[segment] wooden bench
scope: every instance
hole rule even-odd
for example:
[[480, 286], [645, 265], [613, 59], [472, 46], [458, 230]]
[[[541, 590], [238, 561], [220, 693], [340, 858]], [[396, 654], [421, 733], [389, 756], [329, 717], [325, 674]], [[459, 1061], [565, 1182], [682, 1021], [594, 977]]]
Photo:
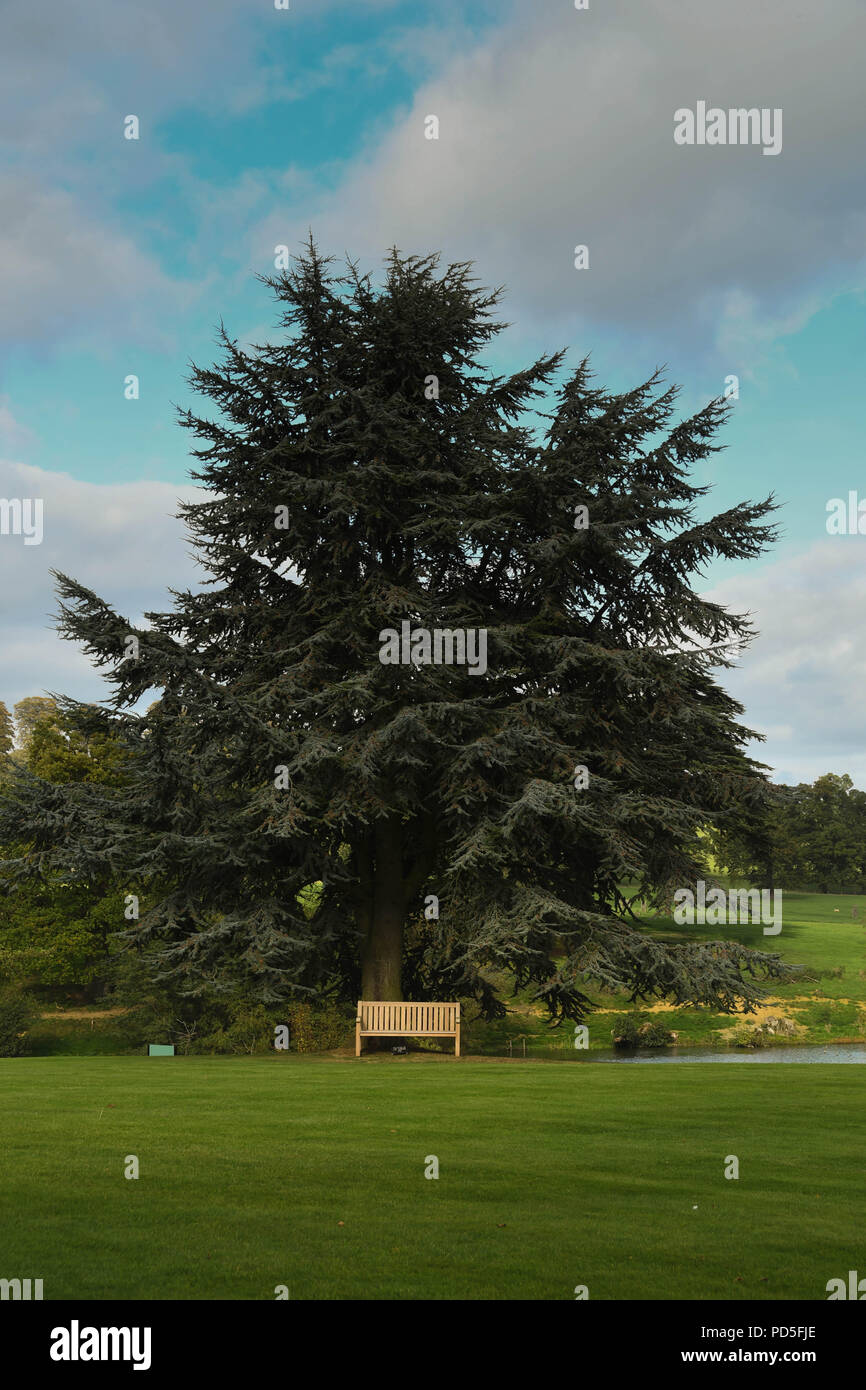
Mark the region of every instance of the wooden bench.
[[460, 1057], [460, 1003], [424, 1003], [359, 1001], [356, 1022], [356, 1057], [361, 1055], [362, 1038], [371, 1036], [394, 1037], [414, 1036], [455, 1037], [455, 1057]]

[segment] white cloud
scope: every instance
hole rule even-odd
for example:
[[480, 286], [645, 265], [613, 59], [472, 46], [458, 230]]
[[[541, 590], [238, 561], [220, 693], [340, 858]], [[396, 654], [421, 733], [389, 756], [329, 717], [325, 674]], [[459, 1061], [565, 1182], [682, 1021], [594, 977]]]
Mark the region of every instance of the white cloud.
[[[866, 10], [857, 0], [828, 0], [793, 16], [786, 0], [730, 0], [724, 5], [683, 6], [680, 0], [609, 0], [582, 13], [559, 0], [532, 0], [424, 85], [390, 132], [352, 170], [335, 192], [324, 194], [295, 223], [297, 240], [310, 221], [324, 250], [351, 250], [376, 264], [392, 241], [408, 252], [442, 248], [450, 259], [475, 259], [483, 282], [509, 285], [508, 314], [544, 323], [549, 335], [566, 325], [603, 323], [657, 349], [661, 329], [665, 351], [718, 349], [745, 369], [747, 356], [764, 350], [767, 338], [789, 331], [839, 287], [862, 284], [866, 201], [860, 105]], [[701, 99], [725, 107], [783, 108], [784, 145], [780, 155], [767, 159], [757, 147], [677, 147], [673, 141], [674, 111]], [[272, 244], [287, 217], [276, 213], [260, 230], [261, 251]], [[590, 270], [573, 269], [574, 246], [590, 247]], [[424, 117], [440, 118], [440, 140], [424, 139]]]
[[850, 773], [856, 784], [866, 789], [866, 640], [862, 615], [866, 612], [866, 536], [824, 537], [804, 552], [748, 569], [715, 587], [708, 596], [734, 612], [750, 612], [760, 635], [734, 669], [721, 675], [721, 682], [745, 707], [744, 723], [766, 735], [767, 741], [753, 750], [754, 756], [774, 766], [776, 781], [811, 781], [827, 771]]
[[179, 500], [203, 495], [190, 487], [182, 489], [160, 482], [93, 484], [17, 462], [0, 459], [0, 498], [42, 499], [44, 534], [42, 545], [26, 546], [22, 536], [0, 534], [0, 642], [2, 678], [0, 697], [9, 707], [24, 696], [52, 689], [83, 699], [102, 699], [109, 691], [84, 654], [53, 631], [58, 604], [51, 569], [66, 573], [100, 595], [124, 616], [135, 623], [145, 611], [161, 611], [171, 606], [168, 588], [194, 587], [203, 575], [190, 556], [188, 539], [181, 523], [175, 519]]
[[[31, 0], [4, 0], [0, 68], [0, 150], [5, 173], [0, 178], [0, 320], [4, 341], [10, 345], [56, 345], [63, 340], [109, 343], [133, 337], [142, 345], [175, 348], [163, 325], [176, 325], [179, 311], [215, 279], [214, 258], [221, 246], [235, 259], [251, 214], [241, 199], [221, 225], [209, 224], [199, 204], [229, 202], [234, 190], [212, 190], [195, 173], [191, 155], [166, 151], [164, 129], [190, 112], [199, 123], [212, 114], [241, 116], [260, 106], [302, 98], [324, 87], [351, 84], [360, 70], [388, 74], [388, 54], [377, 55], [375, 44], [333, 43], [315, 68], [304, 64], [293, 78], [295, 37], [330, 10], [329, 22], [339, 34], [341, 8], [358, 18], [351, 0], [295, 0], [290, 11], [276, 11], [269, 0], [149, 0], [146, 4], [117, 4], [115, 0], [67, 0], [50, 8], [50, 23]], [[156, 226], [163, 235], [186, 217], [199, 223], [196, 283], [182, 284], [165, 272], [149, 249]], [[136, 114], [142, 124], [139, 142], [122, 138], [125, 115]], [[152, 190], [153, 207], [143, 215], [129, 212]], [[398, 0], [378, 0], [367, 7], [384, 13]], [[249, 265], [242, 265], [244, 284], [249, 283]]]
[[127, 232], [104, 225], [89, 214], [80, 201], [65, 191], [43, 189], [26, 175], [8, 173], [0, 176], [0, 204], [5, 209], [0, 225], [0, 321], [5, 339], [19, 345], [71, 333], [80, 340], [113, 323], [128, 339], [130, 335], [149, 336], [154, 302], [175, 304], [190, 292], [164, 274], [154, 260], [144, 253]]

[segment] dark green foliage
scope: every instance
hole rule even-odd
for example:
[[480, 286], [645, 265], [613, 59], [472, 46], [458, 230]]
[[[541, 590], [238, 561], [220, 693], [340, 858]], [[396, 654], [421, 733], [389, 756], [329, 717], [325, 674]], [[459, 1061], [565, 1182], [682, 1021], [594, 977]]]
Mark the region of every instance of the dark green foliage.
[[631, 1013], [615, 1019], [611, 1032], [614, 1046], [618, 1048], [660, 1048], [670, 1046], [676, 1041], [674, 1034], [659, 1021], [642, 1014]]
[[0, 1057], [12, 1057], [25, 1055], [31, 1051], [30, 1029], [35, 1019], [35, 1009], [31, 1000], [13, 987], [0, 988]]
[[29, 882], [14, 891], [0, 894], [0, 978], [24, 979], [43, 986], [74, 985], [92, 989], [109, 971], [112, 942], [124, 922], [124, 895], [118, 889], [102, 892], [86, 884], [66, 883], [49, 879], [44, 882]]
[[[0, 978], [25, 979], [40, 986], [80, 985], [93, 994], [108, 973], [113, 940], [125, 922], [125, 891], [111, 881], [111, 873], [85, 875], [79, 866], [68, 863], [61, 872], [53, 868], [49, 857], [28, 866], [41, 871], [19, 877], [27, 847], [13, 844], [6, 847], [7, 864], [0, 866]], [[100, 786], [118, 785], [126, 755], [117, 740], [106, 733], [102, 716], [87, 705], [59, 707], [55, 701], [33, 697], [15, 706], [27, 737], [19, 765], [8, 773], [22, 796], [45, 793], [49, 786], [88, 783]]]
[[[690, 582], [712, 558], [754, 558], [770, 540], [770, 499], [707, 517], [687, 470], [713, 453], [727, 406], [714, 400], [690, 420], [674, 420], [676, 392], [657, 375], [621, 395], [595, 388], [586, 360], [559, 385], [549, 414], [530, 413], [559, 378], [562, 354], [549, 355], [509, 378], [491, 375], [480, 358], [499, 328], [492, 316], [497, 297], [476, 289], [467, 266], [391, 254], [380, 291], [351, 267], [340, 279], [312, 246], [291, 271], [268, 283], [279, 301], [285, 342], [244, 350], [221, 330], [222, 363], [191, 375], [217, 417], [180, 414], [198, 443], [196, 477], [211, 496], [182, 510], [210, 580], [203, 592], [173, 594], [174, 606], [138, 629], [73, 579], [61, 575], [62, 632], [111, 669], [114, 698], [101, 729], [125, 749], [118, 783], [15, 781], [0, 818], [0, 833], [27, 846], [10, 871], [143, 885], [153, 904], [127, 936], [158, 951], [162, 973], [181, 989], [263, 1000], [473, 996], [488, 1015], [502, 1012], [487, 974], [509, 968], [556, 1017], [581, 1018], [588, 985], [722, 1006], [759, 995], [753, 978], [782, 973], [777, 957], [726, 944], [673, 947], [635, 931], [618, 886], [628, 881], [653, 898], [699, 873], [698, 828], [731, 819], [763, 789], [758, 767], [743, 755], [750, 732], [713, 674], [732, 638], [748, 638], [749, 623], [698, 597]], [[487, 673], [461, 665], [382, 665], [382, 632], [408, 621], [413, 627], [486, 630]], [[439, 920], [414, 932], [429, 894], [439, 898]], [[153, 688], [162, 693], [143, 716], [130, 711]], [[312, 915], [298, 896], [322, 883]], [[575, 790], [575, 768], [589, 769], [589, 787]], [[575, 508], [587, 507], [589, 527], [575, 529]]]
[[262, 1054], [275, 1050], [275, 1028], [280, 1025], [288, 1026], [290, 1051], [317, 1052], [344, 1046], [353, 1041], [355, 1013], [330, 1001], [303, 1002], [266, 1006], [239, 995], [192, 995], [155, 979], [152, 956], [126, 951], [115, 960], [115, 980], [111, 1002], [125, 1010], [114, 1023], [114, 1030], [128, 1046], [143, 1049], [150, 1042], [173, 1043], [180, 1054]]
[[272, 1051], [274, 1047], [274, 1024], [267, 1008], [261, 1004], [251, 1004], [241, 1001], [227, 1008], [227, 1016], [223, 1025], [204, 1035], [192, 1044], [192, 1050], [198, 1053], [218, 1054], [222, 1053], [254, 1055]]
[[760, 883], [771, 883], [779, 889], [810, 889], [822, 892], [866, 892], [866, 793], [855, 788], [850, 776], [827, 773], [810, 785], [767, 785], [758, 815], [716, 830], [710, 836], [715, 856], [731, 871]]
[[14, 708], [14, 716], [19, 745], [26, 753], [33, 733], [38, 723], [53, 722], [58, 713], [57, 704], [53, 697], [43, 696], [29, 696], [18, 702]]
[[154, 978], [153, 960], [145, 953], [126, 949], [113, 960], [111, 1004], [124, 1010], [116, 1019], [115, 1030], [128, 1046], [144, 1049], [148, 1043], [174, 1043], [179, 1053], [193, 1052], [198, 1039], [204, 1034], [222, 1029], [228, 1021], [227, 1005], [217, 1006], [200, 997], [191, 997], [165, 983], [157, 983]]
[[460, 923], [428, 921], [420, 914], [407, 923], [403, 941], [402, 976], [403, 988], [407, 999], [416, 1000], [442, 999], [455, 1000], [471, 1000], [477, 1003], [482, 1016], [489, 1020], [505, 1018], [507, 1012], [505, 1003], [498, 995], [493, 985], [465, 952], [465, 929], [461, 931]]
[[290, 1051], [303, 1052], [321, 1052], [348, 1046], [354, 1042], [355, 1009], [350, 1011], [333, 1003], [315, 1005], [305, 1002], [296, 1002], [288, 1007], [288, 1021], [290, 1033]]

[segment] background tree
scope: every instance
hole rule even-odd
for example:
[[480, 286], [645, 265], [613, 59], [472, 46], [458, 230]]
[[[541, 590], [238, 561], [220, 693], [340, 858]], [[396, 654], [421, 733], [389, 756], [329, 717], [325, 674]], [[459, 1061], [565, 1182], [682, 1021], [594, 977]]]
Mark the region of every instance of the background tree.
[[811, 810], [811, 824], [805, 847], [806, 856], [811, 866], [811, 875], [821, 892], [839, 891], [840, 887], [863, 886], [866, 875], [866, 794], [854, 788], [852, 780], [847, 774], [839, 775], [829, 773], [817, 778], [803, 804]]
[[[39, 876], [18, 881], [0, 866], [0, 976], [46, 987], [73, 986], [92, 996], [100, 993], [108, 978], [118, 930], [125, 924], [125, 894], [107, 875], [83, 874], [72, 865], [57, 873], [48, 864]], [[30, 719], [23, 757], [27, 776], [21, 786], [32, 789], [47, 783], [59, 785], [87, 782], [104, 786], [118, 783], [125, 755], [119, 743], [107, 733], [100, 713], [85, 705], [60, 708], [55, 702], [41, 702], [27, 706]], [[23, 845], [6, 845], [4, 859], [22, 854]]]
[[107, 728], [98, 708], [72, 702], [62, 709], [57, 708], [31, 723], [26, 746], [26, 766], [39, 778], [55, 784], [88, 783], [110, 785], [118, 781], [125, 759], [124, 748]]
[[855, 787], [850, 776], [827, 773], [813, 783], [794, 786], [768, 784], [766, 798], [752, 817], [716, 829], [712, 838], [715, 855], [732, 872], [758, 882], [770, 879], [777, 887], [795, 889], [811, 888], [823, 892], [861, 892], [866, 890], [866, 794]]
[[50, 722], [56, 718], [58, 711], [56, 702], [52, 697], [38, 696], [29, 696], [18, 702], [14, 707], [14, 713], [18, 746], [25, 751], [36, 727], [41, 722]]
[[7, 707], [4, 703], [0, 701], [0, 764], [8, 756], [12, 749], [14, 742], [14, 725]]
[[[688, 482], [687, 468], [709, 456], [727, 407], [715, 400], [690, 419], [673, 423], [676, 393], [657, 375], [625, 394], [595, 389], [586, 360], [557, 389], [548, 414], [529, 414], [558, 378], [563, 354], [548, 355], [509, 377], [491, 375], [479, 356], [502, 326], [492, 316], [498, 296], [476, 288], [469, 267], [391, 253], [379, 289], [351, 265], [338, 277], [312, 244], [291, 270], [268, 282], [280, 305], [285, 341], [244, 350], [221, 329], [222, 363], [190, 377], [217, 415], [179, 414], [198, 442], [196, 478], [211, 497], [182, 509], [210, 582], [136, 628], [74, 579], [60, 575], [61, 631], [115, 670], [107, 724], [130, 758], [122, 785], [16, 786], [5, 820], [20, 827], [28, 849], [9, 871], [24, 874], [54, 868], [161, 886], [133, 938], [159, 948], [165, 973], [194, 989], [250, 987], [267, 1000], [321, 989], [390, 1000], [417, 986], [438, 996], [475, 995], [488, 1013], [499, 1008], [485, 971], [506, 967], [559, 1017], [579, 1018], [587, 1005], [586, 983], [728, 1008], [759, 993], [754, 975], [780, 973], [778, 959], [725, 941], [673, 947], [634, 930], [621, 885], [653, 895], [698, 873], [697, 829], [759, 793], [760, 773], [743, 751], [751, 732], [736, 722], [742, 710], [712, 678], [731, 639], [748, 640], [749, 624], [695, 594], [689, 579], [714, 557], [753, 558], [769, 542], [771, 499], [701, 519], [702, 488]], [[379, 660], [385, 632], [406, 622], [414, 629], [485, 630], [488, 668]], [[308, 918], [299, 899], [310, 883], [322, 883], [315, 912]], [[131, 712], [151, 689], [162, 694], [144, 716]]]

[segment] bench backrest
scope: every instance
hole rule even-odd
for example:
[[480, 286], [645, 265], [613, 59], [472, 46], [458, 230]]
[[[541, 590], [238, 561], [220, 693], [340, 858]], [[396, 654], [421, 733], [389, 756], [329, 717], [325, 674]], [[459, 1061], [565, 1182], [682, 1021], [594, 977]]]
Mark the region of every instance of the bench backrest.
[[423, 1003], [358, 1001], [358, 1017], [362, 1032], [403, 1035], [419, 1035], [455, 1034], [459, 1023], [460, 1003]]

